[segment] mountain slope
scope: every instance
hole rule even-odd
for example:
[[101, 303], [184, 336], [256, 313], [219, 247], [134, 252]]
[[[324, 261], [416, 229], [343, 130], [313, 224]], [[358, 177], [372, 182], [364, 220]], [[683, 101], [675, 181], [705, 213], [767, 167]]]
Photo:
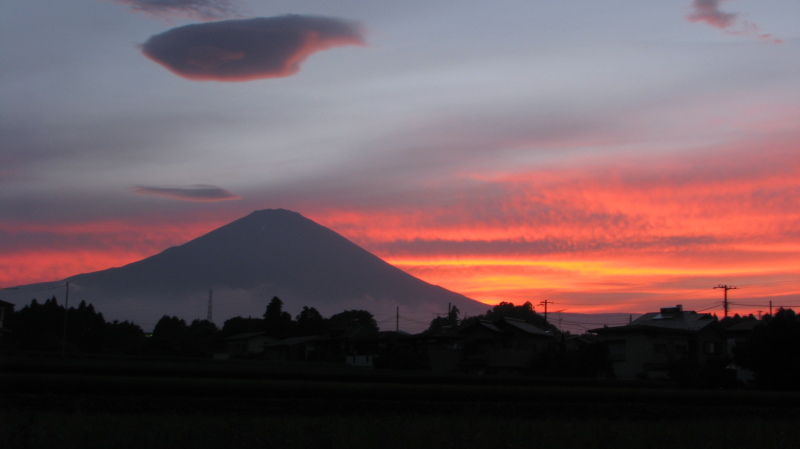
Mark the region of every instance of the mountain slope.
[[449, 302], [464, 310], [483, 305], [464, 296], [427, 283], [392, 266], [334, 232], [294, 212], [279, 209], [257, 211], [182, 245], [170, 248], [158, 254], [126, 266], [69, 277], [71, 301], [85, 300], [94, 304], [98, 310], [115, 319], [132, 319], [146, 328], [164, 314], [177, 315], [186, 319], [205, 318], [209, 289], [213, 289], [214, 317], [218, 324], [232, 316], [260, 316], [273, 295], [284, 300], [284, 309], [295, 316], [303, 306], [315, 307], [325, 316], [348, 309], [367, 309], [377, 316], [395, 313], [396, 306], [406, 313], [423, 313], [427, 321], [433, 312], [446, 313]]

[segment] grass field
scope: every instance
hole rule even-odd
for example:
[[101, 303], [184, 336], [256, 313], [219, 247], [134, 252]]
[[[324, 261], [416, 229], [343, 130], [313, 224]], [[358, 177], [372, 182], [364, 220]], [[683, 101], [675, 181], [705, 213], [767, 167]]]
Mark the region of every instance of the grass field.
[[138, 361], [124, 360], [14, 359], [1, 361], [4, 394], [0, 403], [0, 448], [236, 448], [240, 447], [331, 448], [447, 448], [454, 447], [583, 448], [795, 448], [800, 440], [800, 397], [795, 393], [682, 390], [665, 385], [527, 378], [480, 378], [464, 376], [435, 376], [416, 373], [359, 371], [338, 365], [281, 365], [245, 362], [224, 364], [196, 361]]

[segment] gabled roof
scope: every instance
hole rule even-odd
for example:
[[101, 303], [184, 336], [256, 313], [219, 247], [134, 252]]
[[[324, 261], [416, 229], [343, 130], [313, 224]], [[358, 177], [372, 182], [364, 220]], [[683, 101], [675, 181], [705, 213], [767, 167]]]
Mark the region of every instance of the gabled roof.
[[552, 334], [549, 332], [541, 329], [525, 321], [520, 319], [504, 317], [496, 323], [500, 326], [505, 325], [515, 330], [531, 335], [547, 337], [552, 337]]
[[494, 333], [502, 333], [504, 332], [495, 325], [495, 324], [490, 321], [484, 320], [478, 320], [474, 322], [459, 330], [460, 334], [461, 333], [465, 332], [474, 328], [480, 328], [488, 330]]
[[682, 311], [666, 314], [661, 312], [657, 313], [649, 313], [642, 316], [630, 323], [630, 325], [638, 325], [674, 329], [697, 331], [707, 326], [715, 321], [712, 315], [708, 314], [699, 314], [694, 311]]
[[511, 333], [522, 334], [545, 337], [552, 337], [551, 333], [543, 330], [525, 321], [520, 319], [505, 317], [493, 322], [485, 320], [480, 320], [475, 322], [460, 330], [462, 333], [474, 328], [482, 328], [496, 334], [507, 334]]
[[711, 314], [699, 314], [694, 311], [684, 311], [680, 305], [676, 307], [663, 308], [658, 312], [654, 312], [648, 313], [638, 318], [627, 325], [623, 326], [601, 328], [591, 330], [596, 333], [621, 332], [631, 332], [641, 330], [645, 331], [650, 330], [687, 332], [697, 332], [717, 322]]

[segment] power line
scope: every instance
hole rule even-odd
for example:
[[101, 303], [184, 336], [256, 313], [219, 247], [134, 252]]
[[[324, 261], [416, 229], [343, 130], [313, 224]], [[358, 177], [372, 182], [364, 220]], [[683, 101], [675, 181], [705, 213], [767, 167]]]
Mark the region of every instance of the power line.
[[792, 284], [800, 284], [800, 280], [790, 280], [786, 281], [780, 281], [768, 283], [754, 284], [746, 284], [742, 286], [744, 287], [763, 287], [783, 285]]

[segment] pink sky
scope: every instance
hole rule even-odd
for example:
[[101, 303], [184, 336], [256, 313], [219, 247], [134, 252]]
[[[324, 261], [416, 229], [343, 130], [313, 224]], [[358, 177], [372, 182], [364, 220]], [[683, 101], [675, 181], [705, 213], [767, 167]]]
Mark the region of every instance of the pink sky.
[[[799, 3], [793, 0], [649, 2], [488, 3], [453, 6], [448, 2], [270, 2], [177, 0], [157, 9], [135, 0], [44, 4], [13, 0], [1, 4], [2, 28], [4, 72], [2, 142], [0, 146], [0, 287], [47, 281], [133, 262], [199, 236], [258, 209], [288, 208], [328, 227], [411, 274], [486, 303], [553, 300], [555, 311], [641, 313], [680, 303], [691, 309], [722, 313], [720, 284], [734, 285], [731, 313], [757, 313], [770, 305], [800, 305], [800, 66]], [[283, 16], [325, 17], [357, 34], [318, 41], [282, 56], [298, 63], [279, 77], [254, 76], [243, 82], [193, 81], [177, 75], [141, 54], [150, 38], [182, 26], [217, 19]], [[253, 50], [203, 43], [222, 66]], [[279, 52], [267, 42], [258, 51]]]

